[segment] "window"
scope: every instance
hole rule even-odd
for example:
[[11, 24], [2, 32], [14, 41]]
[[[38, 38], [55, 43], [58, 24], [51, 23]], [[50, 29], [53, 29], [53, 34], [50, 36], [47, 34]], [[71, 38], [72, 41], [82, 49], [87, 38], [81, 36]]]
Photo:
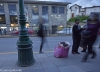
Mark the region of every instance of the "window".
[[6, 22], [5, 15], [0, 15], [0, 24], [6, 24]]
[[58, 13], [58, 7], [56, 6], [52, 6], [52, 13]]
[[77, 7], [74, 8], [77, 9]]
[[44, 15], [48, 14], [48, 6], [42, 6], [42, 15]]
[[32, 8], [32, 24], [38, 24], [39, 16], [39, 7], [35, 5], [33, 5]]
[[8, 4], [9, 10], [9, 14], [12, 15], [17, 15], [16, 4]]
[[17, 16], [15, 15], [10, 15], [10, 20], [11, 24], [18, 24]]
[[28, 7], [29, 6], [25, 5], [24, 13], [26, 18], [26, 22], [29, 22], [28, 17]]
[[0, 4], [0, 14], [4, 14], [4, 5], [2, 4]]
[[36, 15], [40, 15], [39, 14], [38, 6], [33, 6], [32, 9], [32, 14]]
[[59, 14], [64, 14], [64, 7], [59, 7]]
[[42, 18], [44, 19], [44, 23], [48, 23], [49, 22], [48, 15], [48, 6], [42, 6]]

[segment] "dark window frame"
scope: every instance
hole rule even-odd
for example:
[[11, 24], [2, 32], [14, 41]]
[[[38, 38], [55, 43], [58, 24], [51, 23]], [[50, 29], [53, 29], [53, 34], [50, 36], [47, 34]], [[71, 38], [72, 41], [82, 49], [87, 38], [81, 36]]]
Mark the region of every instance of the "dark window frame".
[[[35, 4], [31, 5], [32, 17], [32, 21], [31, 19], [32, 22], [30, 23], [38, 25], [39, 21], [39, 5], [33, 5]], [[38, 13], [35, 13], [34, 8], [34, 6], [36, 6], [38, 11], [36, 12]], [[36, 19], [35, 17], [36, 15]]]
[[[42, 6], [42, 15], [44, 15], [49, 12], [48, 10], [49, 10], [49, 7], [48, 6]], [[47, 13], [46, 10], [47, 10]], [[47, 8], [47, 9], [46, 9]], [[45, 11], [45, 12], [44, 11]], [[46, 13], [45, 13], [46, 12]]]
[[[3, 19], [2, 22], [0, 18], [0, 24], [6, 24], [6, 19], [5, 14], [4, 14], [0, 15], [0, 17]], [[5, 16], [4, 17], [4, 18], [1, 17]]]
[[[65, 12], [65, 7], [61, 6], [59, 6], [59, 14], [64, 14]], [[63, 8], [63, 13], [61, 9], [61, 8]]]
[[4, 5], [1, 6], [0, 4], [0, 11], [2, 11], [5, 15], [4, 4], [2, 3], [0, 3]]
[[[18, 19], [17, 15], [10, 15], [10, 23], [13, 24], [18, 24]], [[17, 17], [17, 19], [12, 18], [14, 19], [13, 21], [11, 17]]]
[[[39, 6], [37, 5], [33, 5], [32, 8], [32, 15], [39, 15]], [[36, 6], [38, 11], [36, 12], [38, 13], [34, 13], [35, 11], [34, 10], [36, 9], [33, 9], [33, 6]]]
[[15, 15], [10, 13], [13, 11], [16, 12], [16, 16], [17, 14], [17, 7], [15, 3], [9, 3], [8, 6], [10, 16], [11, 15]]
[[[49, 6], [45, 5], [44, 5], [42, 7], [42, 17], [44, 21], [44, 23], [49, 23]], [[46, 15], [47, 18], [45, 18]]]
[[52, 5], [51, 10], [53, 14], [57, 14], [58, 12], [58, 6], [53, 6]]

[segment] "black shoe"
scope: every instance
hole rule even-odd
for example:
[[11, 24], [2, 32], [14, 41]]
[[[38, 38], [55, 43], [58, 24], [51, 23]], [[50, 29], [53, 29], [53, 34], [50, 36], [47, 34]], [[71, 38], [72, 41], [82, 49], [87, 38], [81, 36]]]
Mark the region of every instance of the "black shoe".
[[86, 62], [87, 58], [85, 58], [80, 61], [82, 62]]
[[75, 52], [72, 52], [72, 54], [75, 54]]
[[77, 54], [81, 54], [79, 52], [75, 52]]
[[96, 57], [96, 55], [94, 55], [90, 58], [95, 59]]
[[84, 50], [80, 51], [83, 52], [87, 52]]
[[40, 51], [38, 52], [43, 54], [45, 52]]
[[85, 54], [82, 59], [82, 62], [86, 62], [86, 61], [88, 57], [89, 53], [85, 53]]

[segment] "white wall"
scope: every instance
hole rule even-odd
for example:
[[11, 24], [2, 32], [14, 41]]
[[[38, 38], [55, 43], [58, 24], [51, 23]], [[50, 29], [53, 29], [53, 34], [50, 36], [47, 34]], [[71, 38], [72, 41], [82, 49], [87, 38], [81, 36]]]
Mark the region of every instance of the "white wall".
[[95, 7], [93, 8], [86, 8], [86, 16], [90, 15], [91, 12], [100, 12], [100, 7]]
[[71, 9], [68, 9], [67, 12], [67, 22], [72, 16], [72, 14]]
[[[78, 14], [79, 16], [79, 11], [80, 7], [76, 5], [73, 5], [71, 8], [73, 14], [74, 12], [74, 16], [75, 18]], [[77, 10], [76, 8], [77, 6]]]

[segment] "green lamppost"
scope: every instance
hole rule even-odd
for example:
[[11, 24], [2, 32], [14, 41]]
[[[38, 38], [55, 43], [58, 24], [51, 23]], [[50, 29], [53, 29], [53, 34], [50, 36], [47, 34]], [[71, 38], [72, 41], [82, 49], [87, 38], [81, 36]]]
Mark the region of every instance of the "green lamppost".
[[20, 27], [19, 40], [17, 41], [18, 55], [18, 60], [17, 65], [20, 66], [24, 67], [29, 66], [35, 63], [35, 60], [34, 60], [32, 48], [34, 48], [32, 46], [32, 42], [29, 37], [28, 32], [26, 28], [26, 18], [24, 14], [24, 0], [18, 0], [19, 8], [19, 19]]

